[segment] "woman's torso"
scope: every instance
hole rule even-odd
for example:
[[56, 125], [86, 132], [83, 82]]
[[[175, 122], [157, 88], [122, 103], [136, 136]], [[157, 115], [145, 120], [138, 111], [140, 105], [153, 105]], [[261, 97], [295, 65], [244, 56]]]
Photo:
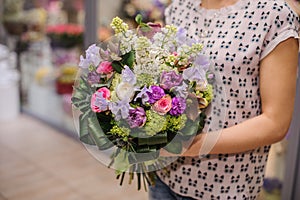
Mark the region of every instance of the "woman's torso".
[[[235, 4], [219, 10], [207, 10], [200, 7], [201, 0], [175, 0], [166, 12], [168, 24], [172, 24], [186, 29], [189, 37], [201, 40], [205, 47], [205, 54], [211, 58], [213, 71], [215, 75], [214, 90], [215, 98], [207, 112], [207, 118], [204, 132], [215, 131], [238, 124], [261, 113], [259, 86], [259, 63], [273, 48], [271, 39], [277, 36], [272, 33], [273, 26], [278, 26], [278, 30], [287, 23], [294, 20], [292, 15], [285, 18], [279, 18], [273, 15], [284, 10], [288, 14], [287, 8], [282, 1], [262, 0], [240, 0]], [[207, 155], [205, 159], [181, 157], [169, 167], [170, 177], [163, 173], [159, 173], [160, 178], [174, 191], [184, 196], [188, 196], [198, 199], [255, 199], [260, 191], [263, 180], [263, 176], [269, 150], [269, 145], [254, 150], [238, 154]]]

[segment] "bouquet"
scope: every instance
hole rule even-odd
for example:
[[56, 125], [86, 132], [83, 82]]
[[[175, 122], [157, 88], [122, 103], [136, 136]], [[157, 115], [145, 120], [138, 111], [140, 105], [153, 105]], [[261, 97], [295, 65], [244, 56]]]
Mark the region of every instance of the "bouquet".
[[135, 18], [139, 25], [136, 30], [128, 30], [128, 25], [117, 17], [112, 20], [111, 26], [115, 33], [114, 37], [105, 44], [98, 46], [94, 44], [87, 49], [85, 56], [80, 56], [80, 63], [81, 73], [75, 86], [72, 101], [75, 108], [80, 111], [79, 122], [79, 133], [80, 139], [84, 144], [97, 147], [99, 152], [108, 152], [110, 162], [108, 166], [114, 168], [123, 183], [125, 172], [130, 174], [130, 183], [136, 173], [138, 180], [138, 190], [141, 186], [141, 179], [145, 185], [154, 183], [155, 171], [163, 168], [174, 160], [159, 156], [159, 151], [162, 147], [170, 153], [178, 154], [182, 152], [184, 145], [192, 141], [193, 137], [203, 129], [205, 117], [204, 111], [212, 101], [213, 95], [211, 82], [214, 76], [209, 71], [209, 59], [202, 54], [203, 44], [186, 37], [186, 32], [171, 25], [162, 27], [158, 24], [148, 23], [143, 23], [140, 14]]
[[79, 45], [83, 45], [83, 27], [79, 25], [75, 24], [59, 24], [57, 25], [52, 25], [48, 26], [46, 30], [47, 34], [51, 41], [51, 45], [54, 47], [58, 47], [69, 48]]

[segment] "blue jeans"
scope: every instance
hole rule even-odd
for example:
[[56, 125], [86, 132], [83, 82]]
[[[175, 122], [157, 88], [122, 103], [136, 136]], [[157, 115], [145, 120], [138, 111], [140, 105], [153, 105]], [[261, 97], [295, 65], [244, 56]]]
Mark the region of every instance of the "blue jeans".
[[155, 185], [156, 186], [149, 186], [149, 200], [195, 200], [192, 198], [186, 197], [179, 195], [174, 192], [164, 183], [157, 177], [157, 179]]

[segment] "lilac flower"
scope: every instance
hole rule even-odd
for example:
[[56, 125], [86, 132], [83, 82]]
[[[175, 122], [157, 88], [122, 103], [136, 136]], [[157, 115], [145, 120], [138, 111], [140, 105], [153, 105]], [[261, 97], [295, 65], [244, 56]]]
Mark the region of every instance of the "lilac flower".
[[186, 43], [187, 33], [186, 29], [180, 28], [179, 27], [177, 32], [176, 39], [179, 46], [180, 44], [180, 46]]
[[138, 107], [134, 109], [130, 109], [129, 111], [129, 115], [127, 119], [128, 125], [129, 123], [130, 128], [134, 128], [141, 127], [145, 124], [146, 120], [146, 115], [145, 111], [142, 107]]
[[126, 82], [132, 85], [135, 85], [136, 83], [136, 79], [135, 75], [127, 65], [126, 65], [122, 71], [122, 82]]
[[186, 102], [184, 98], [178, 97], [174, 97], [172, 100], [172, 107], [170, 111], [170, 114], [174, 116], [178, 116], [184, 113], [184, 112], [186, 108]]
[[134, 100], [135, 101], [139, 98], [141, 98], [143, 104], [144, 104], [149, 101], [149, 97], [147, 93], [147, 92], [151, 92], [151, 90], [149, 90], [145, 85], [144, 87], [137, 95]]
[[188, 33], [187, 35], [187, 30], [183, 28], [178, 28], [178, 30], [176, 36], [176, 40], [179, 46], [185, 45], [192, 46], [192, 44], [199, 43], [199, 40], [195, 40], [197, 39], [187, 37]]
[[175, 86], [177, 86], [181, 84], [183, 79], [182, 76], [183, 75], [178, 74], [177, 75], [175, 71], [166, 72], [164, 71], [161, 76], [160, 79], [160, 85], [163, 89], [168, 90]]
[[86, 51], [86, 58], [84, 58], [81, 54], [80, 59], [79, 67], [80, 67], [84, 69], [87, 69], [92, 65], [96, 67], [98, 66], [101, 60], [100, 55], [100, 48], [95, 45], [97, 44], [92, 44]]
[[183, 79], [191, 81], [202, 82], [205, 80], [206, 80], [206, 73], [202, 66], [194, 66], [189, 68], [188, 68], [184, 70], [183, 75]]
[[124, 100], [122, 100], [117, 102], [113, 102], [109, 104], [109, 108], [111, 111], [115, 116], [115, 120], [125, 119], [128, 118], [129, 114], [129, 110], [130, 106], [128, 100], [126, 99]]
[[210, 62], [207, 56], [201, 55], [203, 54], [201, 54], [197, 56], [194, 62], [194, 65], [197, 66], [202, 66], [202, 68], [206, 71], [208, 70], [210, 63]]
[[186, 99], [188, 95], [188, 86], [184, 81], [182, 85], [173, 87], [172, 90], [175, 95], [180, 97]]
[[88, 82], [91, 84], [95, 84], [99, 83], [100, 77], [100, 76], [97, 72], [93, 71], [88, 73], [88, 77], [86, 78], [88, 78]]
[[157, 86], [152, 86], [151, 85], [150, 90], [151, 91], [147, 92], [149, 99], [149, 101], [148, 102], [152, 104], [159, 100], [160, 99], [164, 96], [165, 96], [165, 92], [164, 91], [161, 87]]

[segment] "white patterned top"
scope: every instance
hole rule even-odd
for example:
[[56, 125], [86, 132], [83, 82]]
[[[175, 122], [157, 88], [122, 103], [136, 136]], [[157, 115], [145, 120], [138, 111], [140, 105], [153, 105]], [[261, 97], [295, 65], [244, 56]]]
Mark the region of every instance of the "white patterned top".
[[[217, 10], [210, 10], [200, 7], [201, 0], [173, 0], [172, 4], [166, 9], [166, 22], [186, 29], [190, 38], [201, 38], [205, 46], [205, 54], [209, 55], [213, 63], [212, 71], [217, 75], [214, 88], [215, 99], [207, 113], [207, 121], [204, 130], [205, 132], [228, 127], [238, 124], [261, 113], [259, 86], [259, 63], [266, 56], [281, 42], [291, 37], [298, 38], [299, 19], [283, 0], [240, 0], [233, 5]], [[235, 154], [207, 155], [204, 159], [185, 157], [180, 158], [169, 166], [170, 174], [166, 175], [162, 171], [157, 174], [175, 193], [197, 199], [214, 200], [230, 200], [234, 199], [241, 200], [252, 200], [257, 198], [263, 182], [265, 167], [270, 146], [266, 146], [251, 151]]]

